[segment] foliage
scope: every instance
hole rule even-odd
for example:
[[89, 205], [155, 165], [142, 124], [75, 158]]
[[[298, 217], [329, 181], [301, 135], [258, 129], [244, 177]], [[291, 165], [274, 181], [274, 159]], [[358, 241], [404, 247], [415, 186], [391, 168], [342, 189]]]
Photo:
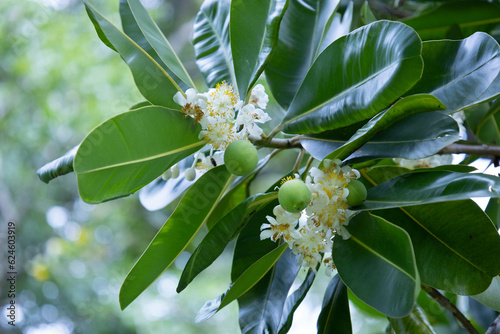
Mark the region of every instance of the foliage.
[[[439, 153], [461, 139], [465, 120], [457, 115], [464, 110], [471, 134], [469, 145], [494, 144], [500, 88], [500, 46], [490, 34], [491, 25], [478, 24], [479, 18], [464, 19], [464, 12], [477, 7], [487, 20], [496, 3], [411, 4], [401, 10], [421, 9], [409, 18], [378, 19], [368, 1], [361, 9], [351, 4], [345, 7], [320, 0], [275, 0], [271, 1], [205, 0], [195, 21], [193, 41], [197, 64], [209, 88], [207, 94], [198, 89], [169, 43], [138, 0], [120, 0], [121, 31], [88, 2], [84, 5], [101, 41], [120, 55], [130, 69], [139, 91], [147, 101], [109, 119], [90, 132], [78, 148], [37, 171], [44, 182], [74, 169], [82, 199], [93, 204], [129, 195], [146, 186], [181, 195], [177, 207], [127, 276], [118, 296], [124, 310], [186, 249], [206, 221], [210, 229], [185, 267], [178, 288], [179, 292], [220, 255], [224, 247], [236, 237], [230, 284], [226, 292], [205, 304], [196, 320], [205, 320], [234, 300], [239, 300], [241, 332], [284, 333], [289, 329], [295, 309], [305, 296], [319, 265], [334, 277], [328, 286], [317, 325], [320, 332], [334, 331], [351, 332], [348, 299], [366, 304], [371, 312], [389, 317], [389, 328], [398, 333], [418, 330], [428, 333], [442, 321], [429, 322], [425, 305], [419, 299], [421, 284], [455, 295], [477, 296], [477, 300], [498, 311], [497, 279], [500, 272], [500, 240], [493, 203], [488, 214], [469, 199], [475, 196], [500, 198], [500, 177], [481, 174], [461, 165], [434, 166], [444, 159]], [[228, 143], [245, 138], [261, 149], [274, 148], [249, 175], [237, 177], [229, 175], [221, 158]], [[263, 194], [250, 196], [250, 188], [267, 165], [283, 150], [299, 151], [292, 174], [287, 166], [281, 166], [282, 181], [272, 185]], [[277, 204], [275, 190], [294, 177], [304, 180], [311, 193], [311, 201], [303, 212], [289, 213]], [[347, 184], [357, 178], [368, 188], [366, 201], [357, 207], [347, 207]], [[298, 289], [291, 290], [300, 265], [310, 273]], [[278, 104], [264, 112], [269, 101], [264, 87], [269, 87]], [[462, 34], [458, 40], [442, 39], [452, 30]], [[277, 127], [269, 131], [260, 125], [272, 119]], [[435, 27], [431, 24], [439, 14], [448, 17]], [[367, 24], [357, 23], [360, 9]]]

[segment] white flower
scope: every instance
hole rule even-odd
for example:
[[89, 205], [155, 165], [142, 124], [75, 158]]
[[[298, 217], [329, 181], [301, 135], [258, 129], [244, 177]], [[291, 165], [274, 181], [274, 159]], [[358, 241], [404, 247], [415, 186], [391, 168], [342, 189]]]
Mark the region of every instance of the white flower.
[[271, 120], [270, 116], [262, 110], [257, 108], [252, 104], [247, 104], [241, 108], [235, 121], [235, 127], [243, 126], [242, 130], [244, 133], [254, 137], [260, 137], [263, 131], [256, 123], [264, 123]]
[[211, 157], [210, 155], [205, 157], [204, 153], [198, 152], [195, 157], [196, 161], [201, 160], [201, 161], [196, 163], [196, 168], [203, 171], [207, 171], [215, 167], [223, 164], [224, 162], [223, 158], [224, 152], [222, 151], [216, 151]]
[[261, 84], [257, 84], [252, 90], [249, 101], [250, 101], [250, 103], [262, 109], [265, 109], [269, 101], [269, 97], [268, 96], [265, 92], [265, 87]]
[[204, 139], [212, 145], [213, 149], [218, 150], [222, 150], [226, 149], [229, 144], [236, 140], [240, 139], [240, 136], [237, 134], [233, 125], [226, 122], [225, 120], [211, 116], [208, 116], [199, 121], [203, 129], [204, 130], [200, 131], [199, 138]]
[[286, 211], [279, 205], [273, 209], [273, 213], [276, 217], [276, 219], [270, 216], [266, 216], [267, 221], [268, 219], [269, 224], [262, 224], [261, 228], [261, 232], [260, 236], [261, 240], [269, 238], [275, 242], [279, 237], [282, 237], [291, 245], [295, 238], [300, 237], [299, 233], [295, 229], [297, 225], [299, 219], [301, 215], [300, 213], [290, 213]]
[[234, 119], [235, 114], [234, 110], [239, 104], [239, 98], [237, 94], [233, 89], [233, 87], [225, 82], [217, 84], [216, 89], [210, 89], [207, 95], [207, 106], [208, 112], [210, 116], [226, 120]]
[[180, 111], [196, 119], [194, 121], [199, 121], [204, 114], [207, 108], [207, 99], [205, 95], [197, 93], [195, 89], [190, 88], [185, 92], [185, 96], [180, 92], [176, 93], [173, 98], [174, 102], [182, 106], [184, 108]]

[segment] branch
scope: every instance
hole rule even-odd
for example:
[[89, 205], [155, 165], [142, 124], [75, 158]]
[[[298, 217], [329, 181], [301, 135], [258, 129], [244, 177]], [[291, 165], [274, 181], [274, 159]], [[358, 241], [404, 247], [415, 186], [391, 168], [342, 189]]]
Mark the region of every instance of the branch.
[[480, 156], [491, 156], [500, 157], [500, 146], [478, 145], [464, 144], [454, 143], [444, 148], [437, 153], [440, 154], [462, 153]]
[[440, 292], [433, 288], [424, 284], [421, 284], [422, 289], [433, 298], [444, 308], [451, 312], [454, 317], [458, 320], [469, 333], [474, 334], [479, 334], [477, 330], [473, 326], [470, 322], [458, 309], [455, 305], [451, 303], [449, 299], [442, 295]]
[[282, 139], [274, 138], [270, 140], [263, 139], [261, 138], [257, 138], [253, 137], [249, 138], [252, 143], [257, 146], [261, 146], [268, 147], [285, 149], [294, 148], [303, 148], [300, 142], [301, 136], [297, 136], [289, 139]]
[[500, 333], [500, 314], [489, 326], [485, 334], [496, 334]]

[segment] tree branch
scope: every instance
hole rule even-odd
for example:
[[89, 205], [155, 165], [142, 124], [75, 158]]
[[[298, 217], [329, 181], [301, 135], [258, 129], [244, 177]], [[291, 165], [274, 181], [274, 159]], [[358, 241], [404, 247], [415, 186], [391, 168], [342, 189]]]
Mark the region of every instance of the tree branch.
[[444, 148], [437, 153], [440, 154], [462, 153], [480, 156], [491, 156], [500, 157], [500, 146], [479, 145], [454, 143]]
[[285, 149], [292, 148], [302, 148], [300, 141], [301, 136], [297, 136], [289, 139], [284, 139], [274, 138], [270, 140], [263, 139], [261, 138], [257, 138], [253, 137], [249, 138], [252, 143], [257, 146], [261, 146], [268, 147]]
[[477, 330], [473, 327], [469, 320], [461, 313], [455, 305], [451, 303], [449, 299], [442, 295], [440, 292], [433, 288], [424, 284], [421, 284], [422, 289], [433, 298], [444, 308], [451, 312], [453, 316], [457, 319], [468, 332], [472, 334], [479, 334]]
[[499, 334], [500, 332], [500, 314], [489, 326], [485, 334]]

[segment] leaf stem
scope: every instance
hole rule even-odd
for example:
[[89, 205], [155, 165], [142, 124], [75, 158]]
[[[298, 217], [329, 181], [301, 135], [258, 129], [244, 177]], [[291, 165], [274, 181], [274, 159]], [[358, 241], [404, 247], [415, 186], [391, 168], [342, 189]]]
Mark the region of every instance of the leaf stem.
[[309, 171], [314, 160], [315, 159], [311, 156], [310, 156], [305, 167], [304, 173], [302, 175], [302, 180], [305, 182], [308, 172]]
[[300, 142], [300, 140], [301, 136], [297, 136], [289, 139], [270, 139], [268, 136], [268, 139], [257, 138], [253, 137], [249, 138], [252, 143], [257, 146], [277, 148], [284, 149], [298, 148], [302, 149], [303, 148]]
[[433, 298], [444, 308], [451, 312], [453, 316], [457, 319], [468, 332], [472, 334], [479, 334], [477, 330], [473, 326], [470, 322], [456, 306], [450, 302], [450, 300], [444, 296], [437, 290], [425, 284], [421, 284], [422, 289], [429, 295]]

